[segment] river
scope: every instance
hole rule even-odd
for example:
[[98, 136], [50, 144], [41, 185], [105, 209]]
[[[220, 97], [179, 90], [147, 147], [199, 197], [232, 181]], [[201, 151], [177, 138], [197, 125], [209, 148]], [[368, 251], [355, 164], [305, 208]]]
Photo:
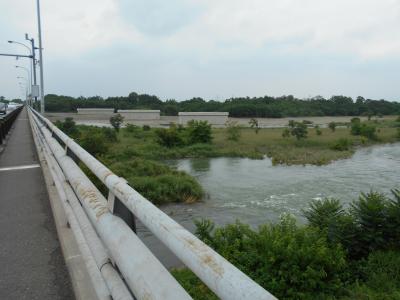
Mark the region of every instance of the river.
[[[238, 220], [256, 226], [263, 223], [277, 221], [282, 213], [292, 213], [301, 224], [305, 221], [302, 215], [302, 210], [307, 208], [310, 200], [331, 197], [339, 199], [345, 206], [359, 196], [360, 192], [367, 192], [373, 190], [390, 194], [390, 190], [394, 188], [400, 189], [400, 143], [359, 149], [351, 158], [337, 161], [325, 166], [273, 166], [270, 159], [258, 160], [239, 158], [187, 159], [169, 162], [169, 164], [194, 176], [203, 187], [207, 195], [202, 202], [194, 204], [172, 204], [161, 207], [162, 210], [190, 231], [194, 230], [193, 219], [208, 218], [220, 225], [234, 222]], [[142, 226], [138, 223], [138, 234], [167, 267], [180, 266], [180, 262], [155, 238]]]

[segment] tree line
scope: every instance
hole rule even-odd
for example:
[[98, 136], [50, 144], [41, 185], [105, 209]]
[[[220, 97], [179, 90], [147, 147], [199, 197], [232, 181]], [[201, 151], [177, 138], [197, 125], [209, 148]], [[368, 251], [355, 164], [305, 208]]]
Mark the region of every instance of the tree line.
[[225, 101], [205, 100], [201, 98], [194, 98], [179, 102], [173, 99], [164, 101], [160, 100], [157, 96], [132, 92], [126, 97], [113, 97], [103, 98], [99, 96], [89, 97], [74, 97], [51, 94], [45, 96], [46, 111], [51, 112], [74, 112], [78, 108], [102, 108], [127, 109], [155, 109], [160, 110], [162, 115], [168, 115], [172, 116], [176, 115], [181, 111], [191, 112], [202, 111], [223, 111], [229, 112], [231, 117], [252, 117], [261, 118], [265, 117], [272, 118], [306, 116], [334, 116], [391, 115], [400, 114], [400, 103], [381, 100], [366, 99], [360, 96], [355, 99], [345, 96], [333, 96], [328, 99], [318, 96], [307, 99], [299, 99], [291, 95], [287, 96], [275, 97], [268, 96], [260, 97], [242, 97], [226, 99]]

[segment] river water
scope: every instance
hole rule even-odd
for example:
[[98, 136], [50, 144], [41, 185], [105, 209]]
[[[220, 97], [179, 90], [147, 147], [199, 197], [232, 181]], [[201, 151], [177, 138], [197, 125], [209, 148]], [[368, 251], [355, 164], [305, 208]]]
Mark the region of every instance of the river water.
[[[347, 205], [359, 196], [360, 192], [366, 192], [373, 190], [389, 194], [391, 189], [396, 188], [400, 189], [400, 143], [395, 144], [365, 148], [356, 152], [352, 158], [337, 161], [325, 166], [273, 166], [270, 159], [256, 160], [237, 158], [187, 159], [169, 162], [169, 164], [194, 176], [200, 183], [207, 194], [203, 202], [194, 204], [171, 204], [160, 208], [190, 231], [194, 230], [193, 219], [208, 218], [220, 225], [231, 223], [237, 220], [256, 226], [264, 223], [277, 221], [282, 213], [292, 213], [300, 223], [304, 222], [302, 215], [302, 210], [307, 208], [310, 201], [314, 199], [322, 199], [326, 197], [333, 197], [341, 200], [343, 204]], [[167, 267], [180, 266], [180, 262], [155, 238], [142, 226], [138, 223], [138, 233], [144, 241]]]

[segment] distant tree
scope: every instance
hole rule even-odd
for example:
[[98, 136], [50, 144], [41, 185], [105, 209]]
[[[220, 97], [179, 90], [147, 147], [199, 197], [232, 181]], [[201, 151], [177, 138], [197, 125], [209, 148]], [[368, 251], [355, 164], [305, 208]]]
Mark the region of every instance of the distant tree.
[[331, 131], [334, 132], [336, 128], [336, 123], [332, 121], [332, 122], [329, 123], [328, 126]]
[[260, 131], [258, 120], [255, 118], [251, 118], [249, 122], [251, 128], [255, 129], [255, 133], [258, 134], [259, 129]]
[[307, 137], [308, 134], [307, 125], [302, 122], [295, 122], [294, 120], [290, 120], [288, 124], [290, 133], [291, 135], [296, 137], [297, 140], [303, 139]]
[[121, 114], [117, 114], [110, 117], [110, 123], [117, 132], [118, 132], [123, 122], [124, 118]]

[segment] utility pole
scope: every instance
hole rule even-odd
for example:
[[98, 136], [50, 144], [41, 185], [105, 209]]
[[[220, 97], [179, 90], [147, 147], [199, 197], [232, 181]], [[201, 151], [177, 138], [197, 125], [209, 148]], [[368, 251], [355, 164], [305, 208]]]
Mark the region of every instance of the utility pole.
[[41, 108], [40, 110], [42, 115], [44, 115], [45, 108], [44, 101], [44, 89], [43, 70], [43, 60], [42, 49], [43, 51], [41, 32], [41, 27], [40, 8], [40, 0], [37, 0], [37, 9], [38, 27], [39, 47], [39, 53], [40, 73], [40, 79], [41, 99]]
[[37, 85], [36, 65], [35, 50], [37, 49], [35, 46], [34, 38], [31, 38], [31, 40], [26, 32], [25, 37], [25, 39], [31, 42], [32, 52], [32, 57], [33, 75], [33, 81], [34, 89], [32, 86], [32, 91], [30, 91], [34, 94], [35, 102], [35, 106], [37, 103], [37, 98], [38, 94]]

